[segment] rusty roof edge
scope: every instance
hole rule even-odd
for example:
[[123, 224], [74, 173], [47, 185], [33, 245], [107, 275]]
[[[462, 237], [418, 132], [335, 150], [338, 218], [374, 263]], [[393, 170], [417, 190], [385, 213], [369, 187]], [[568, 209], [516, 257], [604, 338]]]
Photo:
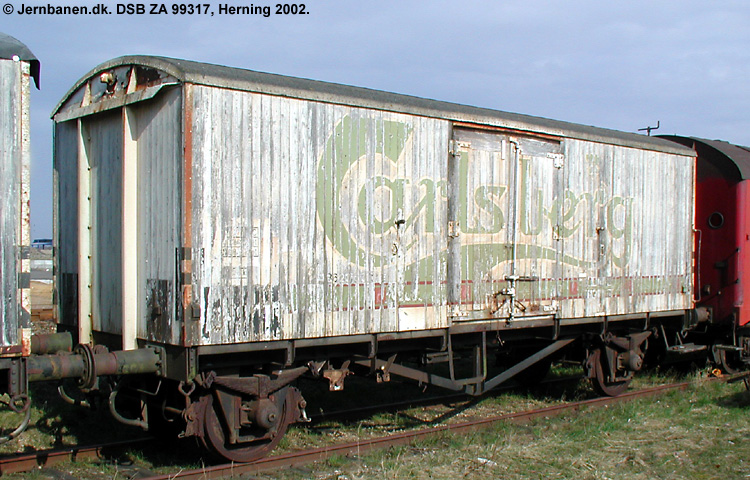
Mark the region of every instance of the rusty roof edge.
[[54, 119], [57, 122], [63, 122], [93, 114], [103, 112], [135, 103], [153, 98], [164, 88], [176, 85], [178, 83], [174, 82], [172, 83], [164, 83], [149, 87], [127, 95], [123, 95], [110, 98], [96, 104], [88, 105], [84, 107], [70, 108], [55, 114]]
[[124, 56], [115, 58], [100, 64], [92, 69], [80, 78], [65, 94], [52, 110], [50, 117], [54, 119], [66, 102], [88, 81], [102, 72], [113, 68], [125, 65], [139, 65], [156, 68], [165, 72], [179, 80], [184, 81], [185, 72], [176, 68], [171, 62], [156, 61], [152, 62], [148, 61], [149, 59], [156, 60], [169, 60], [161, 57], [134, 55], [132, 56]]
[[79, 80], [66, 94], [52, 112], [52, 118], [71, 96], [89, 79], [105, 70], [124, 65], [135, 64], [159, 69], [185, 83], [240, 90], [359, 107], [378, 109], [455, 121], [487, 125], [523, 131], [651, 150], [694, 157], [692, 150], [673, 142], [654, 137], [533, 116], [447, 102], [365, 88], [237, 68], [156, 56], [126, 56], [113, 59], [97, 66]]

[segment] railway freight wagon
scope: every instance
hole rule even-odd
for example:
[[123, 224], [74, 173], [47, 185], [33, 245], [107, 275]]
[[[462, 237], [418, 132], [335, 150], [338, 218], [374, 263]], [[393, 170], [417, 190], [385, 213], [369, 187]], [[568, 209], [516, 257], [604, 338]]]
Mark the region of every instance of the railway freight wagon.
[[29, 355], [31, 331], [30, 326], [29, 261], [29, 179], [30, 171], [29, 118], [30, 78], [38, 84], [39, 63], [27, 47], [13, 37], [0, 33], [0, 192], [0, 284], [2, 295], [0, 309], [0, 389], [10, 394], [12, 408], [23, 411], [26, 415], [24, 424], [28, 422], [28, 405], [21, 356]]
[[[349, 374], [368, 374], [383, 382], [393, 375], [477, 395], [523, 372], [526, 379], [544, 370], [555, 355], [579, 356], [598, 390], [619, 394], [642, 364], [647, 339], [657, 325], [683, 330], [707, 318], [693, 308], [694, 151], [666, 140], [388, 93], [167, 58], [136, 56], [115, 59], [96, 67], [72, 87], [53, 112], [55, 127], [55, 220], [57, 313], [61, 328], [75, 332], [80, 343], [127, 350], [152, 350], [159, 355], [158, 372], [116, 384], [111, 403], [115, 413], [130, 393], [137, 396], [147, 415], [120, 420], [146, 427], [172, 417], [185, 422], [183, 434], [197, 436], [222, 456], [243, 462], [264, 454], [277, 443], [289, 422], [305, 419], [305, 401], [292, 383], [303, 374], [321, 379], [341, 391]], [[506, 368], [494, 372], [495, 356]]]

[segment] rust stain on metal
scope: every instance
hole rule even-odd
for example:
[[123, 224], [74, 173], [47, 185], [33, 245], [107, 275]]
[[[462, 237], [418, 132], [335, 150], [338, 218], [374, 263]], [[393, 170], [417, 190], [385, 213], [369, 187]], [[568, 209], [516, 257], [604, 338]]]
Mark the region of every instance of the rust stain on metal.
[[32, 332], [31, 328], [21, 328], [20, 331], [21, 342], [21, 346], [22, 350], [21, 355], [27, 357], [31, 354], [31, 346]]
[[74, 446], [49, 450], [44, 450], [28, 454], [13, 455], [0, 459], [0, 474], [7, 474], [27, 472], [43, 467], [49, 467], [67, 461], [80, 461], [86, 459], [95, 459], [108, 458], [108, 452], [142, 444], [153, 439], [147, 437], [136, 439], [86, 446]]
[[511, 128], [501, 127], [483, 124], [479, 124], [467, 122], [453, 122], [453, 127], [464, 128], [469, 128], [478, 130], [482, 130], [505, 133], [518, 134], [527, 134], [538, 138], [542, 138], [550, 140], [561, 141], [562, 136], [551, 135], [530, 131], [523, 131], [516, 128]]
[[15, 346], [0, 347], [0, 357], [13, 356], [17, 356], [17, 355], [22, 353], [22, 346], [20, 345], [13, 345]]
[[[193, 157], [193, 97], [191, 84], [184, 84], [184, 95], [183, 106], [184, 110], [183, 133], [184, 150], [183, 177], [184, 186], [183, 191], [183, 223], [182, 227], [183, 231], [182, 248], [187, 249], [192, 248], [192, 225]], [[187, 309], [193, 300], [192, 295], [192, 284], [186, 284], [182, 286], [182, 303], [183, 309]], [[184, 276], [190, 276], [192, 269], [192, 260], [182, 259], [181, 270]], [[183, 325], [183, 344], [186, 340], [185, 335], [185, 330]]]

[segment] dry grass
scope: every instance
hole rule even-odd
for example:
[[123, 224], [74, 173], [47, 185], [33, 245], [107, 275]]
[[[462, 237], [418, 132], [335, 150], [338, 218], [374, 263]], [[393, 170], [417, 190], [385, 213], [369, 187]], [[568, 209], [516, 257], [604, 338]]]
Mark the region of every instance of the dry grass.
[[448, 479], [463, 478], [564, 479], [733, 479], [750, 478], [750, 395], [742, 385], [714, 384], [703, 385], [693, 391], [675, 393], [656, 399], [648, 399], [586, 412], [579, 415], [534, 422], [525, 426], [502, 425], [480, 433], [458, 437], [446, 435], [430, 441], [354, 459], [339, 459], [304, 472], [290, 472], [266, 476], [270, 478], [365, 479], [378, 478]]
[[[704, 385], [693, 391], [586, 412], [581, 415], [535, 422], [524, 426], [501, 425], [489, 430], [462, 436], [445, 435], [407, 447], [376, 453], [357, 459], [341, 458], [303, 469], [264, 475], [260, 478], [294, 479], [303, 478], [334, 479], [409, 478], [420, 479], [497, 478], [545, 479], [549, 478], [608, 479], [750, 478], [750, 394], [744, 392], [742, 384], [726, 385], [717, 383]], [[436, 423], [451, 423], [554, 404], [592, 395], [585, 381], [562, 389], [507, 392], [475, 401], [415, 408], [395, 413], [383, 413], [355, 422], [324, 422], [305, 428], [293, 427], [283, 441], [281, 450], [300, 449], [417, 428], [428, 428]], [[110, 439], [115, 431], [120, 438], [131, 438], [142, 433], [117, 424], [105, 411], [92, 412], [62, 405], [52, 389], [34, 391], [36, 413], [29, 431], [19, 439], [4, 447], [4, 452], [43, 448], [63, 443], [85, 443]], [[133, 450], [126, 457], [153, 471], [165, 473], [200, 466], [201, 452], [184, 442], [163, 444], [157, 449]], [[347, 383], [348, 394], [328, 394], [331, 403], [309, 402], [323, 410], [346, 408], [342, 400], [351, 400], [355, 405], [365, 399], [382, 404], [410, 394], [404, 385], [376, 385], [364, 395], [354, 395], [360, 385]], [[70, 464], [58, 468], [78, 478], [124, 478], [116, 461], [105, 464]], [[684, 380], [670, 375], [640, 375], [638, 387]], [[692, 375], [696, 385], [701, 384], [700, 375]]]

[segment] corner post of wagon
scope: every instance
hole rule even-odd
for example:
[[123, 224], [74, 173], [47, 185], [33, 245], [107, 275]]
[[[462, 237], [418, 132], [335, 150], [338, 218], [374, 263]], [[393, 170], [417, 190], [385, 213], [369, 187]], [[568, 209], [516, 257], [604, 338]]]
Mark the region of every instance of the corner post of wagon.
[[39, 87], [39, 62], [27, 46], [11, 36], [0, 33], [0, 142], [2, 146], [0, 154], [0, 188], [3, 193], [0, 203], [0, 286], [2, 293], [0, 304], [0, 389], [9, 396], [8, 407], [18, 415], [18, 427], [1, 437], [0, 441], [7, 441], [19, 435], [28, 425], [30, 417], [30, 404], [26, 374], [26, 361], [31, 352], [30, 257], [30, 223], [29, 200], [30, 178], [30, 125], [29, 110], [31, 94], [31, 80]]

